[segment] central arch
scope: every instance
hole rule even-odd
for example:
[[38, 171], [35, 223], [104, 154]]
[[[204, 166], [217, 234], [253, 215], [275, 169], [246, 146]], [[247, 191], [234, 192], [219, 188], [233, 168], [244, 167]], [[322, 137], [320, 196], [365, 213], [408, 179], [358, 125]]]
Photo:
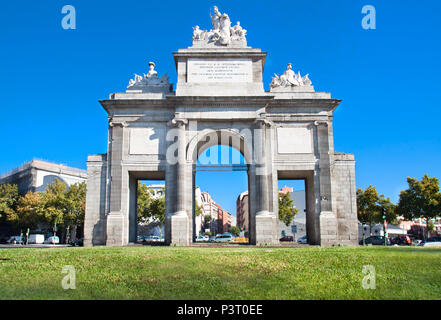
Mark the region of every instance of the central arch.
[[[187, 162], [192, 163], [192, 188], [193, 192], [192, 209], [192, 221], [191, 225], [193, 238], [193, 243], [196, 237], [195, 226], [195, 179], [198, 168], [198, 159], [206, 150], [214, 146], [225, 146], [230, 147], [236, 150], [242, 155], [245, 162], [244, 166], [247, 173], [247, 181], [249, 197], [249, 235], [249, 244], [256, 244], [255, 212], [254, 203], [255, 192], [254, 191], [255, 179], [253, 173], [253, 159], [252, 136], [250, 129], [244, 129], [241, 131], [234, 129], [204, 129], [196, 134], [190, 141], [187, 146]], [[237, 170], [237, 167], [233, 160], [230, 170]], [[217, 168], [226, 166], [221, 164]]]

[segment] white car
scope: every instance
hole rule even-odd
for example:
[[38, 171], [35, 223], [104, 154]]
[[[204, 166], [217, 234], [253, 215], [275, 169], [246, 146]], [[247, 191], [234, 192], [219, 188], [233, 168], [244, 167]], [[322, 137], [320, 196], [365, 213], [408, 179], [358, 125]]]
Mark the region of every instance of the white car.
[[44, 242], [46, 244], [59, 244], [59, 237], [57, 236], [50, 236], [52, 237], [48, 237]]
[[30, 236], [29, 234], [28, 244], [43, 244], [45, 240], [45, 236], [42, 234], [31, 234]]
[[203, 235], [203, 236], [201, 235], [196, 238], [196, 242], [208, 242], [210, 238], [208, 237], [210, 236]]
[[228, 234], [223, 234], [225, 235], [217, 235], [215, 239], [215, 241], [223, 242], [227, 242], [234, 241], [234, 237]]

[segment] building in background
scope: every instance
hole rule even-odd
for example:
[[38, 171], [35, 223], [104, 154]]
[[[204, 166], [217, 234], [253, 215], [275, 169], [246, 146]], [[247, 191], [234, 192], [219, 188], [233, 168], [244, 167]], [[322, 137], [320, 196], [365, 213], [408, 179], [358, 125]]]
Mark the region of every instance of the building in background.
[[65, 183], [68, 187], [73, 184], [87, 181], [87, 174], [86, 170], [66, 166], [62, 164], [57, 164], [40, 160], [33, 160], [26, 163], [21, 166], [0, 175], [0, 184], [17, 184], [20, 195], [24, 195], [30, 191], [33, 192], [40, 192], [45, 190], [47, 186], [53, 183], [57, 179]]
[[[285, 236], [292, 236], [296, 239], [306, 235], [306, 213], [305, 192], [304, 190], [294, 191], [293, 188], [286, 186], [279, 191], [281, 193], [289, 193], [294, 202], [294, 206], [298, 209], [298, 212], [291, 223], [287, 226], [283, 221], [279, 221], [279, 233], [280, 237]], [[245, 191], [238, 196], [236, 204], [236, 212], [237, 226], [247, 231], [249, 230], [249, 200], [248, 191]]]
[[249, 200], [248, 191], [245, 191], [238, 196], [236, 203], [236, 224], [239, 228], [243, 228], [243, 230], [248, 231], [249, 229]]
[[[231, 224], [231, 214], [225, 210], [218, 204], [212, 199], [211, 195], [207, 192], [201, 192], [201, 197], [200, 195], [202, 212], [201, 217], [201, 226], [203, 226], [199, 229], [205, 231], [204, 225], [205, 223], [205, 216], [211, 217], [211, 220], [209, 224], [210, 233], [213, 235], [220, 233], [228, 232], [230, 228]], [[195, 228], [198, 229], [198, 227]]]

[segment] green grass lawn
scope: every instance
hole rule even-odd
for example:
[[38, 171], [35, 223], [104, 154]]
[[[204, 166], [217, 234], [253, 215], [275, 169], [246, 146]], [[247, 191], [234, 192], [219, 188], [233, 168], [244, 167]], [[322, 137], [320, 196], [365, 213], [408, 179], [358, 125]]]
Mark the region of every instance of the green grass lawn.
[[[11, 249], [0, 250], [0, 299], [232, 299], [441, 299], [441, 249], [409, 248], [404, 247], [324, 248], [282, 248], [278, 249], [248, 248], [202, 248], [144, 247], [105, 248]], [[76, 270], [76, 290], [63, 290], [60, 283], [65, 275], [61, 271], [64, 265], [73, 265]], [[376, 290], [362, 289], [363, 265], [373, 265], [376, 270]]]

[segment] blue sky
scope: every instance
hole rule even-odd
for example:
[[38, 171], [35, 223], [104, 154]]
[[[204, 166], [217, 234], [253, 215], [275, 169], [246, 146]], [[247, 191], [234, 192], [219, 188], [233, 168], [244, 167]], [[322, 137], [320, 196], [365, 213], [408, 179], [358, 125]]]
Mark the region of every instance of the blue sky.
[[[212, 6], [217, 4], [221, 12], [227, 12], [234, 24], [238, 19], [248, 32], [248, 44], [268, 52], [264, 73], [264, 82], [267, 90], [273, 73], [281, 73], [291, 61], [295, 70], [309, 75], [317, 91], [331, 92], [333, 97], [344, 100], [334, 114], [335, 151], [354, 153], [357, 161], [356, 186], [364, 188], [372, 183], [382, 193], [396, 201], [400, 190], [406, 187], [406, 176], [421, 178], [424, 173], [441, 178], [441, 144], [439, 124], [441, 109], [439, 101], [441, 65], [441, 27], [441, 1], [357, 1], [359, 0], [221, 1], [56, 1], [38, 1], [2, 2], [0, 13], [0, 141], [1, 145], [0, 172], [13, 168], [35, 157], [82, 168], [86, 167], [87, 155], [106, 152], [107, 118], [98, 101], [111, 93], [124, 91], [133, 73], [147, 72], [147, 61], [154, 60], [159, 74], [168, 73], [173, 83], [177, 82], [172, 52], [191, 45], [192, 27], [197, 24], [204, 28], [210, 28], [209, 12]], [[67, 3], [75, 6], [77, 13], [77, 30], [61, 29], [61, 7]], [[377, 12], [377, 30], [365, 30], [361, 28], [362, 7], [367, 4], [374, 5]], [[227, 187], [232, 179], [219, 179]]]

